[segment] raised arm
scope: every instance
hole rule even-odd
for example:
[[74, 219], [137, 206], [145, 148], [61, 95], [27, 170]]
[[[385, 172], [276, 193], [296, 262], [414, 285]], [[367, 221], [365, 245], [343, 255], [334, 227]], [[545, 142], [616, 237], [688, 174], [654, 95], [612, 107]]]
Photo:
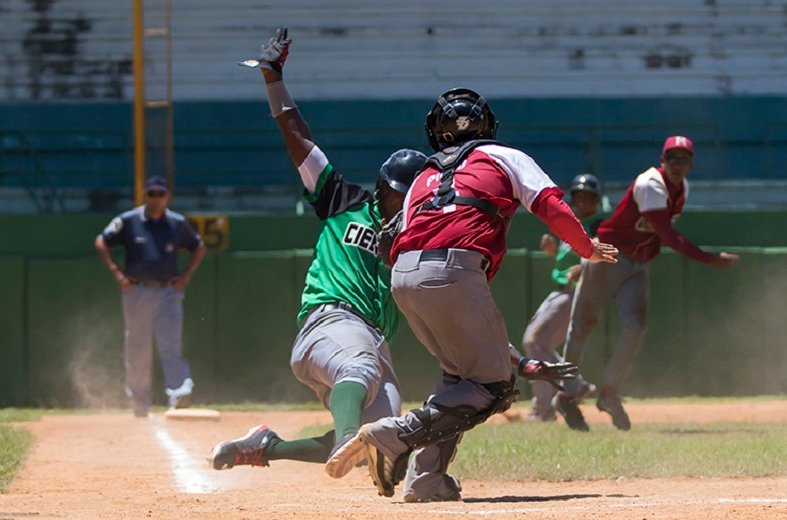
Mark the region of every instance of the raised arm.
[[292, 41], [287, 38], [287, 27], [280, 27], [269, 41], [261, 46], [261, 54], [258, 59], [241, 62], [241, 65], [260, 68], [265, 82], [271, 113], [278, 125], [289, 155], [296, 167], [300, 167], [304, 162], [314, 147], [310, 130], [289, 93], [283, 78], [283, 67], [289, 53], [289, 47]]

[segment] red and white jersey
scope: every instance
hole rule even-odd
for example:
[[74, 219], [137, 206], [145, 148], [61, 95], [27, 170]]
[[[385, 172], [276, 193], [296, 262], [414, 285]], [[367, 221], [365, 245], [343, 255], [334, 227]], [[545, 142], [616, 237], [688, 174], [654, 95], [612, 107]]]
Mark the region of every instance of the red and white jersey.
[[660, 253], [661, 238], [649, 220], [642, 215], [647, 212], [661, 210], [668, 210], [671, 223], [674, 224], [680, 215], [688, 195], [688, 182], [684, 179], [681, 185], [675, 185], [668, 181], [662, 168], [651, 167], [636, 178], [618, 204], [612, 216], [600, 224], [597, 235], [600, 241], [614, 245], [622, 252], [640, 262], [650, 261]]
[[[441, 181], [441, 172], [431, 166], [418, 175], [404, 201], [405, 214], [403, 231], [399, 234], [392, 247], [391, 256], [394, 262], [400, 252], [405, 251], [454, 248], [477, 251], [491, 261], [487, 271], [488, 280], [492, 278], [498, 269], [506, 250], [506, 235], [505, 222], [500, 218], [493, 218], [476, 208], [468, 205], [448, 205], [438, 210], [417, 211], [435, 196]], [[506, 217], [514, 214], [520, 204], [531, 210], [531, 206], [544, 190], [555, 190], [560, 197], [561, 191], [531, 157], [516, 149], [496, 144], [486, 144], [473, 149], [466, 158], [455, 170], [453, 186], [457, 196], [478, 198], [489, 201], [497, 207], [501, 216]]]

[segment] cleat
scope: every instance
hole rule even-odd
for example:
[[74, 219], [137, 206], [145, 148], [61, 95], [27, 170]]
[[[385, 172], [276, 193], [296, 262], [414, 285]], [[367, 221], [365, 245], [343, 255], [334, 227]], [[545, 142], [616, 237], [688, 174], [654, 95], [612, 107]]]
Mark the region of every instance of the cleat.
[[584, 380], [582, 380], [581, 385], [578, 391], [574, 397], [577, 403], [581, 403], [587, 397], [595, 392], [597, 388], [595, 385]]
[[245, 436], [234, 440], [221, 442], [214, 447], [211, 455], [212, 465], [215, 470], [229, 469], [237, 465], [264, 466], [270, 466], [266, 455], [272, 441], [277, 439], [281, 440], [279, 436], [265, 425], [252, 427]]
[[613, 424], [618, 430], [628, 431], [631, 427], [631, 423], [628, 415], [624, 409], [620, 398], [616, 395], [612, 395], [608, 396], [600, 395], [595, 403], [599, 411], [605, 412], [611, 415]]
[[395, 494], [395, 486], [405, 477], [411, 449], [399, 455], [394, 459], [385, 455], [382, 450], [378, 447], [374, 438], [373, 430], [375, 423], [362, 426], [358, 434], [363, 443], [367, 456], [369, 473], [377, 489], [380, 496], [391, 497]]
[[444, 473], [443, 477], [445, 486], [438, 492], [426, 497], [421, 496], [412, 489], [406, 490], [403, 498], [405, 503], [420, 503], [437, 502], [460, 501], [462, 488], [460, 482], [455, 478]]
[[553, 399], [553, 404], [557, 412], [563, 416], [569, 428], [580, 431], [589, 431], [589, 427], [581, 411], [575, 398], [567, 396], [563, 392], [559, 392]]
[[556, 421], [556, 414], [554, 409], [544, 410], [543, 411], [534, 409], [529, 412], [525, 417], [525, 421], [530, 422], [551, 422]]
[[186, 394], [175, 399], [173, 408], [178, 409], [183, 409], [190, 408], [191, 404], [191, 394]]
[[333, 478], [343, 478], [354, 467], [364, 462], [367, 456], [364, 444], [357, 432], [353, 432], [345, 435], [336, 442], [329, 456], [325, 466], [326, 473]]

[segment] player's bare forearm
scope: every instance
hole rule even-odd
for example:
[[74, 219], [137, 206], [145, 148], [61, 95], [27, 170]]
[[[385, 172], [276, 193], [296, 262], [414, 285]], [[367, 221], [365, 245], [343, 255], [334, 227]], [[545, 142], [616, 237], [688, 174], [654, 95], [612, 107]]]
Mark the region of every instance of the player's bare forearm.
[[509, 343], [509, 350], [511, 363], [512, 367], [518, 367], [520, 361], [523, 355], [512, 345], [514, 344]]
[[[300, 165], [305, 159], [314, 146], [310, 129], [297, 107], [294, 107], [274, 117], [275, 118], [289, 154], [296, 167]], [[269, 91], [268, 96], [274, 95], [271, 91], [271, 86], [283, 81], [283, 73], [266, 68], [260, 68], [261, 72], [264, 78], [265, 84]]]
[[540, 249], [549, 256], [554, 257], [557, 255], [558, 247], [557, 243], [553, 236], [547, 233], [542, 235], [540, 243]]

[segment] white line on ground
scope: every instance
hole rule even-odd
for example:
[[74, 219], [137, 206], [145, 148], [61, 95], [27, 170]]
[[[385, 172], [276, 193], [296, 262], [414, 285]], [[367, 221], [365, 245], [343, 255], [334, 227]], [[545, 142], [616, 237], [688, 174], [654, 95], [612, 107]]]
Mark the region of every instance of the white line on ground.
[[168, 454], [172, 467], [172, 471], [179, 489], [184, 493], [201, 494], [206, 494], [218, 491], [218, 487], [205, 477], [197, 461], [190, 456], [184, 448], [177, 444], [171, 436], [168, 431], [160, 427], [155, 427], [155, 433], [156, 437], [160, 444]]
[[[597, 511], [601, 508], [617, 509], [622, 508], [643, 508], [665, 506], [717, 505], [738, 504], [742, 505], [753, 504], [787, 504], [787, 498], [719, 498], [706, 500], [687, 500], [683, 501], [666, 499], [662, 500], [647, 500], [642, 502], [630, 501], [622, 503], [587, 506], [568, 506], [563, 503], [559, 506], [560, 512], [571, 511], [584, 511], [592, 509]], [[473, 516], [509, 515], [513, 513], [532, 513], [553, 511], [557, 508], [540, 506], [519, 508], [473, 511], [439, 510], [430, 510], [426, 512], [430, 514]]]

